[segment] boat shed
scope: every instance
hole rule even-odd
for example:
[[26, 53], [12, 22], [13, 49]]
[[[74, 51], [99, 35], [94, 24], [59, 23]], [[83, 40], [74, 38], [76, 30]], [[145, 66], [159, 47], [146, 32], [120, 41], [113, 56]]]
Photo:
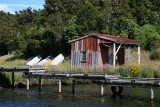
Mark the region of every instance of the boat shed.
[[141, 41], [125, 38], [123, 38], [119, 36], [110, 35], [106, 34], [93, 34], [93, 33], [88, 35], [72, 40], [68, 42], [71, 43], [71, 66], [74, 67], [99, 67], [110, 64], [111, 66], [112, 64], [115, 68], [116, 65], [123, 65], [125, 62], [125, 48], [132, 45], [136, 45], [138, 48], [138, 57], [137, 61], [139, 65], [140, 63], [140, 46], [142, 42], [139, 42]]

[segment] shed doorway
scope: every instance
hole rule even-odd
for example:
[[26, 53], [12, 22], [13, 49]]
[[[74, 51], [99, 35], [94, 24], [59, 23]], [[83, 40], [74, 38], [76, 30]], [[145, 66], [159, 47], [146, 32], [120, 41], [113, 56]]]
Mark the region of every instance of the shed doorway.
[[113, 63], [113, 48], [110, 47], [108, 50], [108, 64], [112, 65]]
[[107, 65], [108, 63], [108, 49], [109, 47], [103, 45], [105, 44], [100, 44], [100, 47], [101, 57], [103, 65]]
[[104, 44], [100, 44], [100, 48], [102, 61], [103, 65], [107, 65], [108, 64], [113, 65], [113, 48], [109, 46]]

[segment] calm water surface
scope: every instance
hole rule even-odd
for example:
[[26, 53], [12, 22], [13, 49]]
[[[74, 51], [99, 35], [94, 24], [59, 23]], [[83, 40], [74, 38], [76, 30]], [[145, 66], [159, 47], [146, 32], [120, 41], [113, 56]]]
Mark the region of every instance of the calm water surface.
[[140, 88], [124, 87], [124, 90], [122, 96], [118, 96], [116, 97], [112, 96], [112, 94], [109, 86], [104, 86], [105, 92], [105, 94], [102, 98], [100, 95], [100, 86], [95, 84], [91, 84], [93, 85], [76, 85], [76, 87], [75, 95], [71, 95], [71, 86], [62, 86], [62, 92], [61, 94], [57, 93], [58, 89], [58, 86], [46, 86], [42, 87], [42, 91], [40, 92], [38, 91], [38, 87], [32, 87], [31, 86], [30, 91], [26, 92], [25, 88], [20, 89], [16, 88], [14, 90], [10, 89], [1, 89], [0, 92], [0, 107], [140, 107], [160, 107], [160, 88], [154, 88], [155, 95], [155, 99], [152, 101], [150, 101], [150, 89], [148, 88]]

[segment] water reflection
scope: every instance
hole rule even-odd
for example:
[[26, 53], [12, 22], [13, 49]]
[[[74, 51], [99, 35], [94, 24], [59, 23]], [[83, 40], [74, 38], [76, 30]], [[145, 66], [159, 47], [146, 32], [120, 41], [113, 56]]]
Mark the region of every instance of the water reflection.
[[62, 93], [58, 93], [58, 89], [56, 88], [59, 86], [46, 86], [42, 87], [41, 91], [38, 91], [38, 87], [31, 87], [29, 92], [24, 89], [26, 88], [20, 89], [15, 88], [14, 90], [10, 89], [4, 89], [0, 90], [0, 107], [8, 107], [12, 106], [19, 107], [45, 107], [49, 106], [68, 107], [95, 107], [99, 106], [104, 107], [108, 106], [106, 107], [118, 106], [116, 107], [123, 106], [127, 107], [142, 106], [146, 107], [155, 106], [160, 106], [160, 95], [159, 88], [154, 88], [155, 96], [155, 98], [152, 102], [150, 99], [150, 89], [148, 88], [138, 88], [124, 87], [124, 91], [121, 96], [120, 94], [119, 96], [112, 95], [109, 85], [104, 87], [104, 91], [105, 93], [103, 97], [100, 96], [100, 86], [92, 84], [93, 85], [76, 85], [75, 94], [73, 95], [71, 91], [71, 86], [62, 86]]
[[101, 105], [102, 104], [105, 102], [105, 98], [104, 97], [100, 98]]
[[119, 99], [123, 99], [123, 95], [118, 95], [112, 94], [111, 96], [112, 100], [114, 98]]

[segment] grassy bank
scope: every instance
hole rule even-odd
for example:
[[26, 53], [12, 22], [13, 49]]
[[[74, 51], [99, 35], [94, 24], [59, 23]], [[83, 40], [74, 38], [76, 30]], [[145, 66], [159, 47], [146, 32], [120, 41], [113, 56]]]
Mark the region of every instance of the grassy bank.
[[90, 68], [72, 68], [72, 69], [69, 67], [65, 65], [69, 65], [70, 64], [65, 62], [60, 65], [56, 67], [50, 66], [49, 68], [48, 66], [48, 71], [46, 72], [60, 72], [69, 73], [67, 72], [72, 73], [98, 73], [115, 74], [119, 74], [124, 77], [134, 77], [151, 78], [160, 78], [160, 69], [155, 69], [157, 68], [150, 67], [146, 65], [145, 66], [141, 66], [137, 64], [133, 64], [129, 65], [118, 66], [115, 68], [114, 68], [111, 66], [107, 65], [102, 67]]
[[5, 56], [1, 56], [0, 59], [0, 65], [3, 66], [23, 66], [27, 63], [26, 62], [24, 59], [20, 59], [13, 55], [3, 55]]
[[70, 60], [66, 60], [61, 64], [57, 66], [48, 66], [47, 69], [48, 72], [61, 72], [82, 73], [82, 72], [85, 73], [91, 72], [94, 73], [99, 73], [116, 74], [120, 74], [121, 76], [128, 77], [136, 77], [153, 78], [160, 78], [160, 60], [150, 60], [150, 52], [142, 51], [141, 52], [141, 64], [139, 65], [137, 65], [138, 59], [138, 55], [137, 51], [133, 49], [131, 52], [130, 59], [130, 60], [126, 58], [125, 63], [123, 66], [116, 66], [115, 70], [111, 65], [106, 65], [102, 67], [88, 68], [72, 68], [71, 70]]
[[[47, 71], [45, 72], [56, 72], [75, 73], [100, 73], [115, 74], [119, 74], [124, 77], [134, 77], [153, 78], [160, 78], [160, 60], [150, 60], [150, 53], [148, 52], [142, 51], [141, 54], [141, 65], [137, 65], [137, 51], [131, 51], [131, 55], [130, 60], [126, 59], [125, 62], [126, 63], [122, 66], [116, 66], [115, 70], [111, 65], [106, 65], [102, 67], [88, 68], [72, 68], [71, 70], [70, 60], [65, 60], [62, 64], [55, 66], [47, 66]], [[0, 57], [0, 65], [3, 66], [25, 66], [26, 64], [26, 60], [21, 59], [17, 58], [13, 55], [6, 55]], [[0, 73], [0, 84], [3, 85], [7, 84], [10, 85], [11, 83], [11, 73]], [[25, 82], [26, 80], [22, 78], [22, 73], [15, 73], [15, 81], [16, 85], [18, 82]], [[43, 82], [47, 84], [47, 81], [49, 80], [43, 80]], [[37, 83], [37, 80], [35, 80], [32, 84]]]

